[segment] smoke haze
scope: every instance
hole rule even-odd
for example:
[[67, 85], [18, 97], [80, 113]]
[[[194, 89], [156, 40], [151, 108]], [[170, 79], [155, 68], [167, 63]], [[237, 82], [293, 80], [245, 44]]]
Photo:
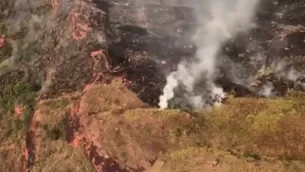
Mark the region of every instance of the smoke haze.
[[[218, 54], [224, 42], [240, 33], [246, 32], [254, 26], [253, 19], [259, 0], [251, 0], [247, 1], [241, 0], [216, 0], [212, 1], [199, 1], [193, 4], [196, 10], [195, 15], [197, 20], [198, 26], [193, 36], [193, 39], [197, 47], [197, 51], [195, 57], [192, 61], [184, 61], [179, 64], [177, 70], [168, 75], [167, 79], [167, 83], [163, 91], [164, 94], [160, 96], [160, 101], [159, 105], [161, 109], [168, 108], [168, 102], [175, 97], [175, 89], [178, 87], [182, 87], [186, 98], [192, 107], [196, 109], [204, 107], [206, 105], [210, 104], [209, 101], [213, 100], [213, 103], [219, 104], [226, 95], [221, 88], [215, 84], [215, 80], [218, 73], [217, 71], [216, 64]], [[201, 87], [200, 92], [194, 87]], [[202, 12], [208, 10], [208, 13]]]

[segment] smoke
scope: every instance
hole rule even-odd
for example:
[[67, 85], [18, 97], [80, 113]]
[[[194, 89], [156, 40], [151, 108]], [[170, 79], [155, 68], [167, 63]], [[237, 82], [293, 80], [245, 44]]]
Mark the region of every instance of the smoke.
[[[226, 96], [222, 88], [215, 84], [215, 80], [218, 74], [218, 70], [216, 66], [217, 58], [219, 52], [224, 42], [234, 37], [240, 33], [246, 32], [254, 26], [253, 19], [256, 9], [259, 0], [215, 0], [213, 1], [201, 1], [194, 4], [196, 17], [198, 26], [193, 36], [193, 39], [198, 49], [196, 53], [195, 58], [190, 61], [184, 61], [179, 64], [177, 70], [168, 75], [167, 79], [167, 83], [163, 91], [163, 95], [160, 96], [160, 101], [159, 105], [161, 109], [168, 108], [169, 104], [169, 101], [175, 98], [175, 92], [180, 87], [183, 91], [184, 97], [186, 97], [191, 106], [196, 109], [211, 104], [219, 104]], [[208, 16], [202, 13], [203, 10], [208, 10]]]

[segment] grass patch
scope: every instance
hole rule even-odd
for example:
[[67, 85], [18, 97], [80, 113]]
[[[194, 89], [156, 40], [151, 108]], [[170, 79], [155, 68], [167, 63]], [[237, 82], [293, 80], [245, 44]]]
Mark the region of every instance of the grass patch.
[[67, 134], [68, 117], [68, 114], [65, 113], [59, 123], [58, 122], [55, 126], [51, 126], [47, 124], [43, 125], [43, 128], [46, 133], [46, 137], [52, 140], [57, 140], [61, 139], [62, 140], [66, 140]]
[[[27, 127], [31, 117], [31, 115], [33, 112], [33, 108], [35, 104], [36, 90], [35, 86], [25, 82], [21, 82], [14, 85], [10, 85], [6, 87], [5, 88], [0, 94], [0, 119], [9, 122], [9, 123], [14, 122], [16, 125], [15, 129], [19, 129]], [[20, 127], [20, 120], [17, 119], [15, 114], [14, 109], [16, 105], [23, 107], [22, 117], [21, 119], [23, 122], [23, 127]]]
[[[28, 83], [24, 82], [20, 82], [15, 85], [10, 85], [6, 86], [3, 90], [0, 90], [0, 140], [1, 144], [0, 149], [0, 161], [2, 162], [0, 167], [0, 171], [19, 171], [23, 168], [25, 144], [25, 139], [27, 127], [31, 119], [31, 117], [35, 103], [36, 87]], [[22, 114], [18, 117], [15, 113], [14, 109], [16, 105], [23, 108]]]
[[74, 148], [69, 145], [66, 141], [60, 140], [50, 140], [46, 139], [41, 141], [39, 146], [44, 146], [37, 150], [40, 151], [36, 153], [36, 158], [37, 156], [36, 162], [31, 170], [31, 171], [36, 172], [44, 171], [45, 172], [67, 172], [71, 171], [76, 172], [95, 172], [96, 170], [91, 164], [84, 153], [84, 150], [82, 150], [78, 148]]
[[[175, 172], [201, 172], [206, 171], [229, 172], [264, 172], [268, 171], [285, 172], [301, 172], [305, 170], [305, 163], [300, 161], [292, 161], [284, 163], [283, 161], [261, 161], [261, 159], [258, 155], [254, 154], [246, 154], [241, 157], [233, 155], [228, 152], [222, 151], [219, 154], [219, 150], [210, 149], [195, 147], [186, 147], [188, 148], [179, 149], [169, 153], [163, 155], [159, 160], [163, 162], [163, 165], [158, 167], [154, 171]], [[252, 162], [257, 160], [261, 165]]]
[[67, 107], [70, 103], [70, 101], [66, 98], [62, 98], [58, 99], [52, 100], [45, 102], [44, 101], [44, 105], [49, 106], [50, 109], [61, 109]]
[[214, 111], [205, 113], [200, 125], [203, 126], [202, 133], [202, 139], [210, 141], [210, 144], [216, 147], [218, 146], [226, 150], [230, 149], [237, 150], [242, 154], [246, 153], [257, 152], [262, 155], [275, 156], [294, 157], [298, 159], [305, 159], [305, 149], [300, 149], [299, 147], [305, 140], [305, 120], [304, 116], [305, 112], [305, 96], [301, 93], [293, 93], [293, 96], [289, 96], [281, 98], [271, 99], [238, 98], [231, 99], [221, 107], [214, 110]]
[[124, 116], [131, 121], [140, 119], [141, 117], [148, 116], [154, 118], [158, 118], [165, 119], [178, 116], [176, 115], [179, 114], [188, 114], [178, 110], [168, 110], [150, 109], [142, 109], [138, 108], [140, 109], [133, 109], [125, 111]]
[[206, 150], [202, 148], [194, 147], [186, 147], [188, 148], [179, 149], [170, 153], [165, 154], [160, 158], [166, 163], [164, 171], [173, 172], [182, 172], [199, 171], [199, 169], [195, 169], [199, 167], [201, 170], [206, 171], [200, 167], [205, 165], [204, 164], [205, 160], [213, 160], [211, 159], [207, 159], [210, 157], [205, 157], [206, 155]]
[[244, 157], [249, 161], [261, 160], [261, 156], [257, 154], [245, 152], [243, 156]]
[[182, 132], [180, 128], [175, 128], [177, 129], [173, 130], [173, 135], [177, 137], [178, 137], [182, 136]]

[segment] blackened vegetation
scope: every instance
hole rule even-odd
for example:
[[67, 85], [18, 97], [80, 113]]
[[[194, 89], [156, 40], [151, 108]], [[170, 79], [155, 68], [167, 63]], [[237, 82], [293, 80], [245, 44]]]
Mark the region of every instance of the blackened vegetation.
[[[35, 146], [33, 136], [33, 132], [30, 127], [37, 95], [44, 86], [47, 94], [44, 98], [55, 97], [64, 92], [71, 92], [82, 89], [86, 85], [95, 81], [94, 73], [106, 72], [108, 77], [102, 77], [96, 81], [101, 83], [105, 79], [117, 76], [123, 76], [127, 81], [129, 88], [138, 94], [143, 101], [157, 107], [160, 95], [165, 84], [165, 76], [174, 69], [181, 60], [193, 58], [197, 48], [190, 38], [196, 27], [196, 21], [191, 6], [178, 6], [160, 5], [155, 1], [141, 6], [135, 3], [127, 3], [117, 0], [93, 0], [92, 4], [97, 8], [95, 12], [90, 13], [88, 24], [94, 32], [104, 36], [101, 41], [97, 41], [93, 35], [88, 34], [88, 39], [77, 41], [70, 39], [69, 20], [68, 14], [61, 16], [56, 20], [43, 22], [46, 18], [38, 18], [44, 15], [49, 15], [50, 5], [43, 2], [34, 4], [35, 8], [28, 3], [26, 15], [13, 8], [16, 1], [8, 0], [0, 0], [0, 36], [4, 36], [15, 41], [17, 51], [15, 55], [13, 44], [6, 40], [0, 51], [0, 119], [6, 126], [0, 128], [1, 140], [3, 135], [8, 136], [15, 130], [23, 130], [26, 136], [26, 145], [29, 156], [27, 164], [27, 170], [35, 163]], [[277, 60], [281, 60], [288, 55], [291, 66], [304, 69], [305, 56], [304, 41], [305, 37], [304, 30], [290, 33], [281, 39], [276, 36], [284, 30], [279, 25], [304, 25], [305, 8], [303, 0], [283, 0], [281, 1], [263, 1], [256, 16], [257, 27], [248, 34], [239, 35], [225, 44], [219, 56], [219, 78], [215, 81], [224, 88], [226, 92], [234, 91], [236, 96], [257, 96], [257, 90], [250, 89], [246, 79], [263, 66], [268, 66]], [[50, 139], [56, 140], [64, 138], [71, 142], [74, 131], [80, 127], [75, 119], [64, 118], [55, 128], [44, 127]], [[290, 88], [299, 88], [293, 81], [289, 81], [274, 74], [270, 74], [259, 78], [261, 83], [270, 82], [276, 87], [277, 95], [283, 95]], [[111, 159], [106, 159], [97, 155], [94, 147], [92, 147], [89, 156], [91, 160], [96, 159], [96, 164], [105, 163], [104, 171], [143, 171], [143, 169], [123, 169]], [[108, 72], [103, 68], [105, 64], [102, 58], [94, 62], [90, 56], [90, 52], [103, 49], [107, 54], [107, 60], [111, 66]], [[14, 105], [22, 106], [24, 110], [21, 119], [14, 116]], [[1, 68], [5, 65], [4, 61], [11, 58], [15, 60], [10, 69], [2, 73]], [[27, 13], [35, 14], [39, 21], [30, 26], [26, 22], [32, 20], [32, 16]], [[20, 25], [10, 25], [20, 16], [26, 20], [18, 21]], [[257, 54], [262, 58], [250, 59]], [[304, 83], [304, 77], [296, 80]], [[176, 131], [176, 135], [181, 135], [180, 131]], [[67, 1], [67, 5], [73, 1]], [[93, 70], [94, 64], [97, 70]], [[50, 79], [50, 83], [44, 82]]]
[[52, 77], [54, 77], [54, 81], [51, 86], [52, 90], [53, 93], [64, 92], [69, 92], [81, 89], [87, 82], [88, 84], [91, 79], [92, 71], [91, 65], [92, 67], [92, 63], [89, 61], [89, 57], [85, 53], [83, 57], [79, 57], [75, 56], [68, 57], [60, 64], [59, 65], [56, 72]]
[[[160, 94], [165, 84], [165, 76], [174, 69], [179, 62], [184, 59], [192, 59], [197, 49], [190, 37], [196, 29], [196, 22], [193, 9], [189, 6], [177, 6], [161, 5], [157, 2], [147, 3], [140, 5], [130, 1], [123, 2], [112, 0], [95, 0], [91, 3], [97, 10], [91, 13], [89, 26], [95, 31], [102, 33], [106, 36], [104, 39], [105, 43], [90, 40], [77, 43], [72, 41], [66, 40], [69, 33], [64, 26], [68, 21], [57, 21], [58, 27], [62, 27], [62, 31], [56, 31], [56, 28], [50, 28], [43, 25], [39, 26], [38, 37], [30, 39], [26, 36], [30, 29], [23, 24], [16, 32], [10, 33], [11, 28], [0, 22], [1, 32], [21, 40], [18, 44], [20, 46], [17, 59], [18, 63], [27, 63], [35, 59], [28, 70], [37, 75], [35, 79], [38, 83], [46, 80], [51, 69], [56, 71], [50, 77], [51, 83], [48, 87], [48, 97], [56, 96], [63, 92], [69, 92], [81, 89], [87, 84], [93, 81], [93, 63], [90, 57], [90, 51], [101, 49], [108, 51], [108, 58], [112, 68], [120, 68], [122, 72], [120, 75], [125, 76], [130, 82], [129, 87], [137, 93], [141, 99], [152, 105], [156, 105]], [[304, 2], [296, 1], [264, 1], [260, 6], [256, 18], [258, 26], [248, 34], [239, 35], [235, 39], [227, 41], [219, 57], [228, 60], [232, 63], [243, 66], [241, 80], [252, 74], [262, 66], [269, 65], [285, 56], [301, 56], [305, 53], [303, 49], [305, 35], [301, 32], [293, 33], [282, 39], [275, 39], [276, 33], [281, 31], [276, 24], [291, 25], [303, 24], [301, 19]], [[228, 67], [226, 61], [219, 60], [220, 69], [223, 74], [217, 79], [219, 84], [223, 86], [225, 90], [235, 90], [239, 96], [252, 95], [253, 91], [232, 79], [232, 68]], [[0, 49], [3, 55], [0, 60], [8, 59], [12, 55], [11, 44], [5, 44], [5, 48]], [[12, 1], [1, 1], [1, 8], [14, 7]], [[262, 58], [254, 64], [251, 58], [259, 53]], [[32, 13], [37, 13], [46, 5], [40, 5]], [[135, 54], [142, 54], [142, 59], [135, 58]], [[8, 17], [5, 13], [1, 12], [1, 16]], [[21, 73], [26, 73], [26, 71], [17, 71]], [[284, 14], [279, 15], [280, 11]], [[43, 29], [49, 29], [42, 32]]]
[[185, 7], [173, 7], [161, 5], [126, 6], [122, 5], [118, 5], [110, 8], [109, 11], [109, 24], [112, 31], [112, 38], [118, 41], [114, 44], [120, 44], [120, 48], [124, 50], [130, 50], [134, 51], [147, 52], [151, 60], [171, 60], [178, 62], [183, 58], [188, 58], [193, 56], [196, 50], [194, 44], [190, 39], [190, 36], [195, 26], [194, 17], [191, 8]]
[[130, 81], [132, 81], [127, 85], [135, 92], [137, 92], [139, 97], [143, 100], [151, 105], [157, 106], [158, 102], [158, 96], [162, 94], [161, 89], [162, 91], [164, 84], [165, 86], [165, 79], [160, 71], [157, 67], [155, 63], [148, 61], [144, 61], [144, 59], [141, 63], [141, 61], [134, 65], [130, 66], [130, 67], [126, 72], [126, 79]]
[[[165, 77], [169, 72], [174, 70], [179, 62], [184, 59], [191, 59], [194, 55], [196, 51], [196, 47], [190, 37], [194, 32], [196, 28], [196, 22], [193, 9], [189, 6], [179, 6], [159, 5], [160, 2], [139, 4], [128, 1], [124, 3], [118, 1], [104, 0], [95, 0], [94, 4], [106, 13], [106, 25], [104, 25], [107, 30], [109, 55], [115, 65], [122, 65], [127, 70], [123, 73], [130, 82], [131, 89], [137, 93], [141, 99], [152, 105], [156, 105], [160, 94], [165, 84]], [[305, 55], [301, 48], [303, 43], [302, 33], [292, 33], [281, 40], [276, 38], [276, 33], [281, 32], [280, 24], [286, 24], [293, 25], [298, 13], [293, 15], [291, 11], [300, 11], [303, 5], [301, 1], [263, 1], [259, 6], [255, 21], [258, 27], [254, 28], [247, 34], [241, 34], [223, 45], [223, 49], [219, 54], [218, 64], [220, 72], [219, 77], [215, 80], [228, 92], [234, 91], [236, 96], [258, 96], [257, 92], [259, 88], [251, 87], [247, 81], [248, 78], [253, 75], [264, 66], [269, 66], [276, 60], [281, 60], [285, 56]], [[297, 88], [293, 82], [272, 74], [261, 78], [259, 82], [263, 84], [266, 82], [272, 82], [275, 87], [276, 95], [284, 95], [288, 88]], [[145, 54], [139, 61], [135, 54]], [[283, 16], [279, 16], [279, 12], [283, 12]]]
[[[281, 73], [283, 72], [287, 74], [292, 71], [304, 76], [304, 68], [300, 67], [305, 64], [304, 58], [305, 52], [303, 48], [304, 46], [304, 26], [305, 22], [300, 20], [302, 15], [304, 15], [305, 3], [299, 0], [287, 1], [261, 1], [256, 14], [255, 21], [257, 23], [257, 27], [253, 28], [248, 34], [241, 34], [225, 43], [219, 57], [221, 74], [217, 81], [227, 92], [234, 91], [237, 96], [258, 96], [257, 92], [259, 88], [251, 87], [246, 81], [249, 76], [253, 76], [259, 70], [264, 67], [268, 68], [272, 65], [279, 63], [283, 64]], [[298, 89], [305, 89], [292, 80], [271, 72], [260, 78], [258, 78], [259, 85], [263, 85], [268, 83], [272, 83], [274, 87], [274, 95], [280, 96], [285, 95], [289, 88]], [[296, 75], [295, 77], [300, 77]]]
[[[109, 1], [94, 0], [94, 5], [106, 13], [103, 19], [106, 23], [105, 27], [107, 35], [108, 52], [113, 66], [121, 66], [125, 69], [123, 74], [129, 82], [128, 85], [134, 92], [136, 92], [143, 101], [152, 105], [156, 106], [159, 100], [158, 99], [165, 84], [165, 77], [174, 67], [180, 60], [192, 57], [196, 51], [196, 47], [189, 39], [195, 24], [191, 8], [187, 7], [173, 7], [155, 4], [148, 4], [141, 6], [134, 4], [127, 6], [120, 2], [116, 3]], [[159, 64], [165, 60], [166, 64]]]

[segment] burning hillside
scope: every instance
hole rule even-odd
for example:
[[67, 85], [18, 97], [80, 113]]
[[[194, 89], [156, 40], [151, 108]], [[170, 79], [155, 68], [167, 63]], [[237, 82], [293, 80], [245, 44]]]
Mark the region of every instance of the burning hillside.
[[[264, 171], [269, 170], [298, 172], [305, 169], [303, 162], [305, 151], [303, 144], [304, 118], [305, 60], [305, 30], [304, 17], [305, 3], [298, 0], [289, 1], [229, 0], [202, 1], [155, 0], [0, 0], [0, 160], [4, 163], [0, 167], [0, 171], [46, 171], [153, 172], [166, 171], [171, 172], [232, 171]], [[213, 105], [221, 105], [218, 109]]]

